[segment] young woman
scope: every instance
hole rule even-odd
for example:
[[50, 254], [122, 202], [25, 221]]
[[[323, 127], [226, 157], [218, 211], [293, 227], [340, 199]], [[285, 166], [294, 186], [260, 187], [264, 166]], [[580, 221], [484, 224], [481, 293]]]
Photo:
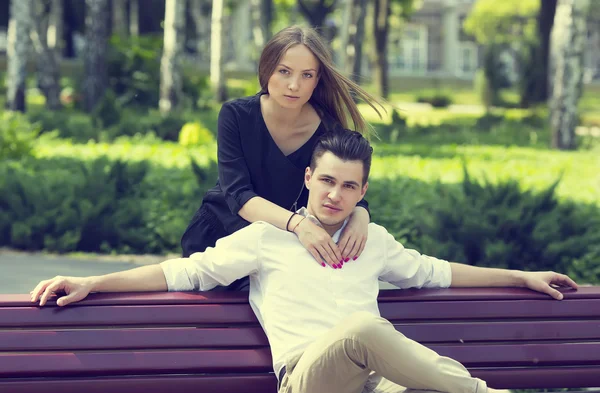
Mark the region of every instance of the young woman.
[[[284, 29], [272, 37], [263, 50], [259, 63], [258, 74], [261, 90], [257, 95], [233, 100], [223, 105], [218, 118], [218, 181], [215, 187], [208, 191], [182, 238], [183, 257], [213, 246], [217, 240], [238, 230], [255, 221], [264, 221], [295, 234], [319, 264], [337, 269], [350, 260], [356, 260], [364, 249], [370, 219], [367, 202], [363, 199], [354, 210], [337, 245], [324, 229], [296, 214], [296, 210], [307, 203], [307, 192], [303, 185], [304, 172], [309, 163], [314, 145], [320, 135], [333, 127], [349, 128], [347, 116], [351, 118], [356, 130], [368, 136], [370, 129], [354, 102], [353, 95], [365, 101], [379, 113], [376, 105], [383, 109], [382, 101], [372, 96], [335, 69], [326, 45], [314, 29], [294, 26]], [[236, 282], [229, 289], [245, 288], [246, 282]]]

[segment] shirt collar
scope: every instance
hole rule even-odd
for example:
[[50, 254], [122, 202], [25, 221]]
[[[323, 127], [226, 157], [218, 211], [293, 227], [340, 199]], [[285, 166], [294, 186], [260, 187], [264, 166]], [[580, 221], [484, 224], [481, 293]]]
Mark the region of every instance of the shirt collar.
[[[307, 207], [303, 207], [299, 209], [298, 209], [296, 213], [304, 217], [305, 217], [317, 225], [321, 227], [323, 227], [320, 221], [314, 216], [310, 214], [306, 208]], [[332, 240], [337, 243], [341, 234], [341, 233], [345, 227], [348, 221], [348, 217], [347, 219], [345, 219], [343, 224], [339, 230], [335, 232], [333, 236], [332, 235]]]

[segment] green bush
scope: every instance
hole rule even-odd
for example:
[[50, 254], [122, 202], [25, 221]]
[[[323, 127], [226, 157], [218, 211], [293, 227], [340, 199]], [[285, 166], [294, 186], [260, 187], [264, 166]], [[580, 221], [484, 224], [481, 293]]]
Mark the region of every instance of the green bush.
[[57, 131], [58, 136], [62, 138], [70, 138], [75, 141], [82, 142], [86, 142], [89, 140], [97, 140], [99, 135], [99, 131], [94, 124], [93, 118], [85, 113], [74, 110], [68, 110], [50, 111], [40, 108], [28, 112], [27, 116], [31, 121], [39, 124], [42, 132], [46, 132]]
[[196, 146], [209, 144], [214, 142], [214, 138], [210, 131], [200, 122], [189, 122], [184, 125], [181, 129], [179, 135], [179, 144], [186, 146]]
[[18, 159], [30, 155], [35, 141], [40, 131], [39, 125], [30, 123], [25, 116], [19, 113], [7, 112], [3, 112], [0, 121], [0, 160], [11, 159]]
[[416, 101], [420, 103], [428, 103], [436, 108], [443, 108], [447, 107], [453, 103], [452, 95], [453, 94], [439, 91], [435, 91], [429, 93], [423, 92], [416, 96]]
[[460, 190], [449, 190], [441, 184], [437, 185], [438, 200], [428, 208], [428, 213], [423, 212], [416, 226], [421, 249], [432, 255], [437, 255], [445, 259], [460, 261], [473, 265], [502, 267], [511, 269], [572, 271], [571, 265], [577, 261], [577, 271], [598, 270], [600, 234], [596, 229], [600, 223], [600, 209], [594, 205], [583, 205], [570, 202], [559, 203], [555, 195], [556, 183], [541, 192], [524, 191], [515, 180], [495, 184], [476, 182], [465, 169], [465, 177]]

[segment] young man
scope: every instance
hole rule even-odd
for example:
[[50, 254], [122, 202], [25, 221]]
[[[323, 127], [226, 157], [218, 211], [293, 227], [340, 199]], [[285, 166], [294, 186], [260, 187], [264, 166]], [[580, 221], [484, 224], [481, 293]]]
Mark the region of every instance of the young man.
[[[44, 305], [51, 294], [64, 291], [68, 294], [57, 301], [60, 307], [82, 299], [90, 292], [167, 291], [209, 290], [217, 285], [226, 285], [241, 277], [250, 276], [250, 303], [268, 337], [273, 357], [274, 370], [280, 381], [280, 392], [332, 393], [403, 392], [405, 387], [455, 393], [487, 393], [486, 382], [472, 377], [460, 363], [436, 353], [397, 332], [390, 322], [380, 317], [377, 302], [379, 278], [401, 287], [496, 286], [521, 286], [547, 293], [557, 299], [563, 297], [551, 284], [577, 287], [567, 276], [551, 272], [527, 272], [473, 267], [432, 258], [404, 248], [381, 226], [370, 224], [368, 239], [360, 258], [335, 269], [317, 264], [295, 235], [263, 222], [257, 222], [218, 241], [215, 247], [189, 257], [169, 260], [160, 264], [97, 277], [60, 277], [40, 282], [32, 292], [32, 301]], [[341, 130], [326, 133], [316, 145], [310, 167], [306, 169], [305, 184], [309, 191], [308, 206], [297, 213], [319, 224], [337, 241], [349, 215], [367, 191], [372, 148], [359, 133]]]

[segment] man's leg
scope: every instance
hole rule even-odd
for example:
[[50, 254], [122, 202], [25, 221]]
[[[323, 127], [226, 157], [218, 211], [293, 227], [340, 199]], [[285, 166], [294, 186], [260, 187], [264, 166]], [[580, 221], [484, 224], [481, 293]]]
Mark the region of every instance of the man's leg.
[[360, 312], [352, 315], [308, 347], [297, 363], [288, 365], [287, 375], [282, 386], [282, 392], [304, 393], [360, 393], [371, 371], [398, 385], [413, 389], [432, 390], [451, 393], [487, 393], [487, 387], [484, 381], [471, 377], [467, 370], [458, 361], [442, 356], [397, 332], [392, 324], [388, 321], [365, 312]]

